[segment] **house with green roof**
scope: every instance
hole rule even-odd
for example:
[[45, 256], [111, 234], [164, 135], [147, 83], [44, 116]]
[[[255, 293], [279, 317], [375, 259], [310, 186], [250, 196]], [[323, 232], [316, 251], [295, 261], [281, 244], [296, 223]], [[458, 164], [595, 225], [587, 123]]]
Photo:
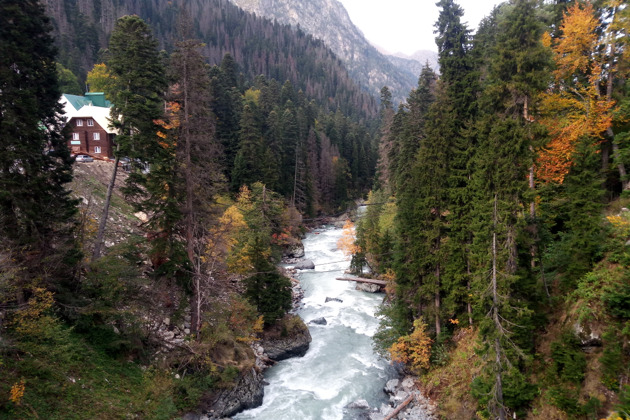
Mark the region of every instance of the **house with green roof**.
[[117, 131], [110, 127], [110, 109], [112, 105], [110, 101], [106, 100], [104, 92], [88, 92], [83, 96], [63, 94], [60, 101], [64, 109], [65, 116], [67, 120], [66, 124], [72, 128], [72, 136], [69, 142], [69, 148], [73, 154], [86, 154], [97, 158], [106, 159], [113, 158], [114, 141]]

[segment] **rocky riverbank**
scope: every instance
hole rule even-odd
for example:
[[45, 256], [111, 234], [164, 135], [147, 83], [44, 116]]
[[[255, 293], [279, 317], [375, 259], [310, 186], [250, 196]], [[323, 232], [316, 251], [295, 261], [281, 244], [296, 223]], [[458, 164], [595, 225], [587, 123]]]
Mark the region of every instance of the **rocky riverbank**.
[[417, 388], [413, 377], [408, 376], [402, 379], [393, 379], [387, 382], [383, 390], [389, 397], [388, 403], [382, 403], [380, 407], [370, 407], [366, 400], [358, 400], [352, 403], [347, 406], [347, 412], [355, 418], [370, 420], [437, 420], [436, 409], [433, 403], [427, 398], [423, 396]]
[[[206, 400], [200, 413], [190, 413], [184, 416], [184, 420], [209, 420], [226, 418], [248, 409], [254, 408], [262, 404], [264, 393], [264, 370], [279, 361], [294, 357], [301, 357], [308, 351], [311, 340], [311, 336], [307, 327], [299, 316], [293, 314], [289, 314], [275, 325], [265, 330], [262, 335], [260, 340], [252, 344], [252, 349], [255, 356], [255, 364], [251, 369], [241, 372], [233, 387], [216, 393]], [[290, 278], [292, 286], [292, 298], [294, 310], [298, 308], [304, 294], [299, 281], [295, 277], [296, 269], [290, 268], [281, 268], [282, 274]], [[292, 263], [303, 262], [304, 249], [300, 240], [288, 249], [284, 257], [284, 262], [291, 261]]]

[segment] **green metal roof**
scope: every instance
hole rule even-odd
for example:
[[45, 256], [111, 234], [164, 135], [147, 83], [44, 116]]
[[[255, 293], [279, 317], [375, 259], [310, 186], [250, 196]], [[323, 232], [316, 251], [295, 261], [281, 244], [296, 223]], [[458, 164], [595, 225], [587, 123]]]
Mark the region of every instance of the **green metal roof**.
[[111, 102], [105, 99], [105, 94], [102, 92], [89, 92], [82, 96], [68, 94], [64, 94], [69, 103], [77, 110], [87, 105], [102, 107], [111, 107]]
[[105, 96], [104, 92], [89, 92], [85, 93], [86, 100], [87, 99], [91, 100], [93, 106], [105, 107], [109, 107], [111, 106], [111, 102], [105, 99]]

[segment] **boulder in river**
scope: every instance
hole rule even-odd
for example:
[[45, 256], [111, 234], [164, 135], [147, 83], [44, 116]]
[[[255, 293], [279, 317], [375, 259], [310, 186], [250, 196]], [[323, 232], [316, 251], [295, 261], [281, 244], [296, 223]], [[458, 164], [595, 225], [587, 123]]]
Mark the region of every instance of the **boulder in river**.
[[309, 269], [315, 269], [315, 266], [313, 261], [309, 260], [304, 260], [296, 263], [294, 267], [296, 269], [304, 270]]
[[244, 410], [260, 406], [262, 403], [264, 394], [263, 379], [263, 374], [254, 367], [241, 374], [233, 388], [226, 389], [215, 395], [210, 404], [212, 410], [209, 414], [209, 418], [221, 418], [230, 417]]
[[356, 290], [362, 291], [370, 293], [376, 293], [381, 292], [381, 286], [377, 284], [363, 283], [361, 283], [357, 282], [356, 286]]
[[350, 403], [347, 407], [347, 408], [352, 409], [369, 409], [370, 407], [368, 402], [364, 399], [360, 399]]
[[336, 298], [326, 297], [325, 303], [332, 302], [330, 301], [335, 302], [343, 303], [342, 302], [344, 301], [338, 298]]
[[300, 357], [304, 355], [309, 348], [312, 339], [309, 330], [299, 316], [287, 316], [271, 329], [266, 331], [261, 342], [262, 347], [264, 348], [268, 358], [275, 361], [279, 361], [294, 357]]
[[323, 317], [315, 319], [314, 319], [310, 321], [309, 320], [309, 324], [323, 325], [327, 325], [327, 320]]

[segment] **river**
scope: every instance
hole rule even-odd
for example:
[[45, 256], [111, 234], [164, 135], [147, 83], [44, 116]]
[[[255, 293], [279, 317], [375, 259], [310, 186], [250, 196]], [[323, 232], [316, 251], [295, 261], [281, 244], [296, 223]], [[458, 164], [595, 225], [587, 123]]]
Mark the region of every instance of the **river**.
[[[303, 306], [297, 313], [307, 322], [324, 316], [328, 325], [308, 325], [313, 341], [304, 357], [290, 359], [280, 362], [265, 372], [265, 380], [270, 384], [265, 387], [265, 394], [262, 406], [239, 414], [234, 419], [279, 420], [326, 420], [355, 419], [359, 413], [345, 407], [350, 403], [363, 398], [373, 407], [378, 407], [387, 399], [382, 390], [387, 380], [395, 376], [387, 361], [373, 353], [372, 338], [379, 324], [374, 314], [383, 298], [383, 294], [372, 294], [355, 290], [355, 282], [336, 281], [350, 264], [336, 245], [343, 229], [324, 227], [309, 233], [303, 242], [305, 249], [305, 258], [314, 261], [316, 269], [303, 271], [298, 275], [304, 292]], [[332, 301], [325, 303], [327, 297], [339, 299], [343, 302]]]

